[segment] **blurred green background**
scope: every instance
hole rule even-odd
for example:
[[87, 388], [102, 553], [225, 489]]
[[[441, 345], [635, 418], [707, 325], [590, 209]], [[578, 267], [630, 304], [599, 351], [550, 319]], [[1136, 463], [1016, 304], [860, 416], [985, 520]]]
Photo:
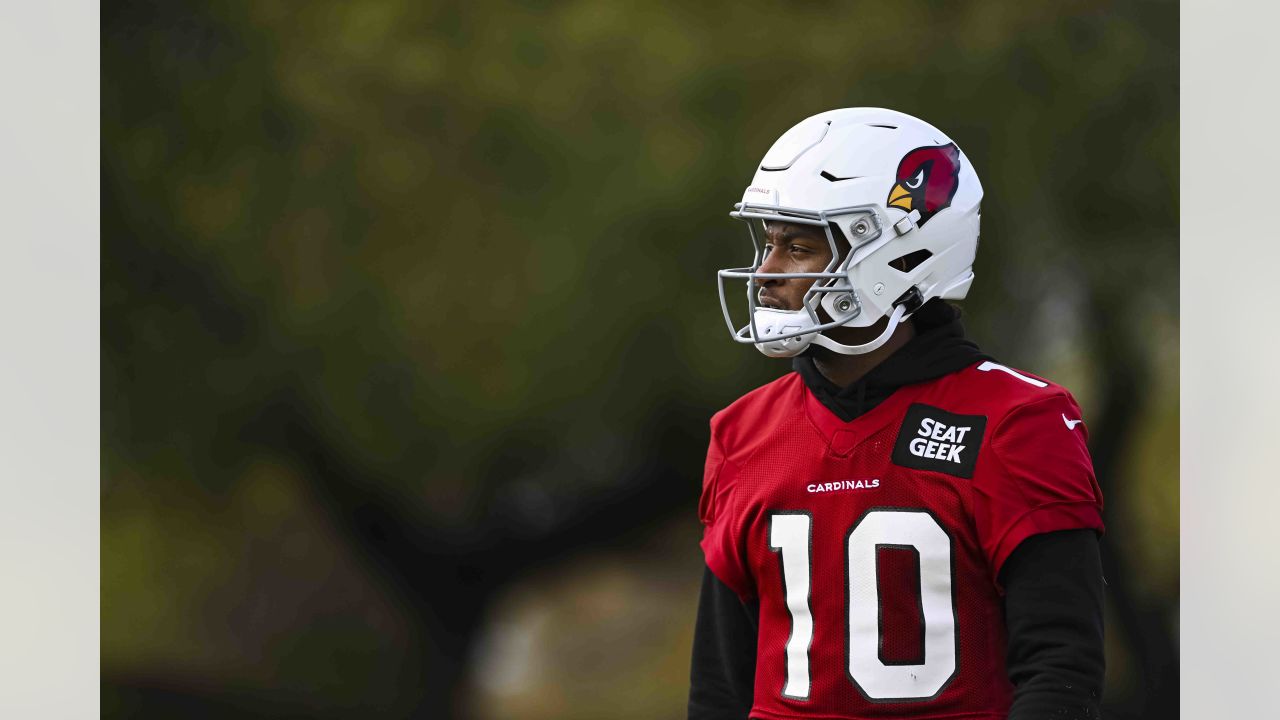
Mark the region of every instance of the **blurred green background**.
[[713, 271], [748, 257], [744, 228], [727, 217], [771, 141], [801, 118], [833, 107], [881, 105], [924, 117], [950, 134], [974, 161], [987, 192], [976, 282], [964, 306], [971, 335], [1001, 360], [1068, 385], [1082, 403], [1107, 504], [1109, 718], [1177, 717], [1178, 463], [1178, 6], [1172, 2], [591, 2], [115, 2], [102, 7], [102, 705], [106, 717], [682, 718], [701, 560], [695, 507], [711, 413], [790, 367], [730, 342], [720, 316]]

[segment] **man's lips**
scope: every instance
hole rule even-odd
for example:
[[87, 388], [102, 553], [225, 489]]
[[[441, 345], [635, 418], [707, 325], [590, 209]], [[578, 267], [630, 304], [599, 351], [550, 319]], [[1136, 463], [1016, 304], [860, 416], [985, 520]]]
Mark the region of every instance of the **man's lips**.
[[773, 296], [766, 294], [765, 290], [761, 289], [757, 295], [758, 304], [767, 308], [779, 310], [790, 310], [780, 300]]

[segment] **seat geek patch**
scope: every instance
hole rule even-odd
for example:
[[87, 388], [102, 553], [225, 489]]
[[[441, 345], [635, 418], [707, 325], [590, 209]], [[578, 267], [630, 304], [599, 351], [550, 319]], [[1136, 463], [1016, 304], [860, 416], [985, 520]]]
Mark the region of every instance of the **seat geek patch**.
[[981, 415], [958, 415], [924, 404], [917, 403], [910, 406], [905, 415], [893, 452], [892, 461], [900, 466], [946, 473], [971, 480], [985, 427], [986, 417]]

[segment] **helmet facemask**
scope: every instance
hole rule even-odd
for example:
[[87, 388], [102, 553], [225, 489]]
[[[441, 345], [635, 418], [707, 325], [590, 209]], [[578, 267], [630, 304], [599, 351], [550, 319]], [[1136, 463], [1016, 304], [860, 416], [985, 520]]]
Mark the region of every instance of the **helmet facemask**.
[[[862, 302], [850, 281], [850, 263], [870, 249], [883, 234], [879, 214], [873, 206], [844, 208], [830, 212], [815, 212], [800, 209], [739, 203], [730, 215], [747, 223], [753, 247], [752, 266], [722, 270], [718, 273], [721, 304], [727, 326], [738, 343], [753, 344], [763, 353], [772, 357], [787, 357], [799, 354], [817, 339], [819, 345], [826, 345], [819, 336], [822, 332], [856, 322], [862, 311]], [[831, 260], [822, 271], [797, 273], [762, 273], [764, 226], [766, 220], [822, 227], [831, 253]], [[762, 306], [757, 297], [763, 281], [772, 280], [813, 279], [813, 283], [804, 295], [799, 310], [782, 310]], [[729, 311], [725, 281], [731, 279], [745, 280], [750, 319], [738, 328]]]

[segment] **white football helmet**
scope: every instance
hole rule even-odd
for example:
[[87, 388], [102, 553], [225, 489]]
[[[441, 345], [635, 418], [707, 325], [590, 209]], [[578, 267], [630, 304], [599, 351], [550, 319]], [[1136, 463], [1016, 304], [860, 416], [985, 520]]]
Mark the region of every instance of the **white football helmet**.
[[[973, 167], [955, 143], [931, 125], [909, 115], [881, 108], [849, 108], [829, 111], [805, 119], [784, 133], [766, 153], [753, 179], [731, 216], [748, 222], [755, 255], [751, 266], [718, 271], [720, 298], [727, 326], [737, 342], [755, 344], [764, 354], [774, 357], [795, 356], [812, 343], [845, 354], [865, 354], [883, 345], [902, 321], [931, 298], [963, 299], [972, 283], [983, 191]], [[766, 220], [822, 226], [832, 249], [832, 260], [822, 273], [761, 273], [763, 224]], [[759, 306], [756, 293], [758, 280], [815, 278], [799, 310], [788, 311]], [[887, 315], [890, 321], [880, 336], [863, 345], [843, 345], [821, 333], [837, 327], [869, 327]], [[724, 290], [728, 279], [745, 280], [750, 321], [735, 328]]]

